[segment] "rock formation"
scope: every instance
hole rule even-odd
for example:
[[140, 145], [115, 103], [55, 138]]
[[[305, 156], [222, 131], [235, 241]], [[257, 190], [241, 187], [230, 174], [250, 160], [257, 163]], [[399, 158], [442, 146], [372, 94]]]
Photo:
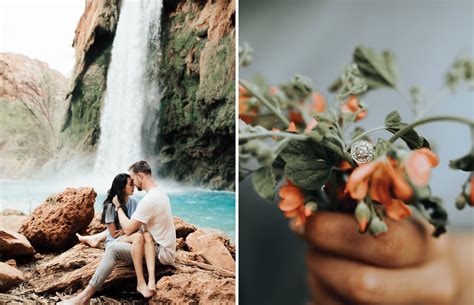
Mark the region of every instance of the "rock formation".
[[94, 216], [94, 205], [96, 194], [92, 188], [78, 188], [80, 189], [67, 188], [64, 192], [48, 197], [45, 202], [37, 207], [21, 227], [19, 232], [27, 237], [36, 250], [44, 250], [48, 251], [55, 250], [64, 250], [71, 246], [76, 242], [75, 233], [82, 231], [89, 225]]
[[67, 111], [63, 121], [61, 142], [64, 147], [63, 153], [77, 154], [81, 152], [94, 152], [99, 138], [100, 128], [100, 116], [105, 92], [108, 67], [111, 57], [112, 45], [119, 17], [121, 0], [107, 0], [99, 1], [87, 0], [84, 12], [77, 26], [73, 43], [75, 50], [76, 61], [67, 95]]
[[[229, 0], [206, 1], [190, 0], [163, 0], [160, 40], [149, 40], [145, 88], [161, 89], [161, 100], [150, 101], [151, 108], [146, 111], [143, 130], [146, 158], [159, 167], [159, 175], [194, 184], [209, 186], [214, 189], [234, 190], [235, 168], [234, 126], [235, 70], [235, 1]], [[63, 159], [70, 159], [80, 154], [92, 157], [96, 151], [100, 133], [100, 115], [103, 105], [108, 67], [111, 57], [111, 51], [120, 11], [120, 0], [89, 1], [77, 27], [74, 42], [76, 50], [76, 63], [67, 97], [67, 111], [62, 128], [61, 142], [65, 149]]]
[[25, 280], [25, 278], [22, 272], [14, 267], [11, 266], [5, 263], [0, 263], [0, 292], [6, 291], [12, 287], [20, 283]]
[[[220, 251], [230, 245], [229, 239], [223, 236], [214, 239], [215, 245], [205, 251], [194, 252], [186, 242], [191, 235], [197, 233], [198, 237], [215, 236], [215, 233], [208, 234], [201, 231], [176, 216], [174, 220], [177, 232], [179, 244], [175, 266], [164, 266], [157, 263], [156, 270], [157, 288], [158, 292], [148, 303], [153, 304], [165, 304], [172, 303], [235, 304], [235, 272], [220, 267], [218, 263], [212, 262], [204, 258], [204, 254], [212, 256], [212, 252], [216, 249]], [[0, 294], [0, 302], [41, 303], [49, 303], [69, 298], [71, 293], [78, 292], [87, 285], [98, 265], [104, 252], [104, 248], [91, 248], [83, 244], [78, 244], [68, 250], [58, 255], [53, 253], [47, 254], [37, 254], [28, 262], [23, 262], [18, 265], [16, 271], [6, 264], [0, 264], [0, 278], [6, 274], [15, 280], [9, 280], [9, 287], [8, 294]], [[124, 263], [119, 263], [104, 285], [104, 295], [96, 297], [97, 300], [112, 304], [137, 304], [135, 299], [140, 297], [135, 293], [136, 277], [132, 266]], [[129, 293], [128, 299], [123, 299], [118, 293]], [[24, 281], [23, 285], [17, 286], [20, 281]], [[235, 261], [233, 265], [230, 269], [235, 270]]]
[[52, 69], [45, 63], [19, 54], [0, 53], [0, 122], [0, 172], [3, 178], [27, 177], [31, 172], [37, 170], [57, 153], [57, 142], [60, 122], [64, 113], [65, 90], [67, 85], [66, 78], [60, 73]]
[[3, 228], [0, 228], [0, 252], [3, 256], [8, 257], [13, 257], [17, 256], [34, 254], [35, 250], [25, 236], [12, 231], [8, 231]]
[[234, 184], [234, 135], [235, 63], [235, 1], [227, 0], [207, 1], [184, 0], [180, 1], [164, 1], [161, 24], [161, 56], [158, 76], [163, 91], [160, 103], [159, 124], [159, 139], [156, 150], [160, 164], [160, 174], [182, 181], [207, 185], [213, 188], [233, 190]]

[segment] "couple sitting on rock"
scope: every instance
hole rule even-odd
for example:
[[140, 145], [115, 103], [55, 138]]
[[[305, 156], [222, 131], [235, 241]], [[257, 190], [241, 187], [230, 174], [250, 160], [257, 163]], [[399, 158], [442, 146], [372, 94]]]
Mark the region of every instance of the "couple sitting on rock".
[[[151, 175], [151, 169], [147, 162], [141, 161], [132, 164], [129, 168], [129, 174], [120, 174], [115, 177], [104, 203], [104, 209], [102, 215], [102, 222], [107, 224], [107, 230], [91, 236], [85, 236], [77, 235], [80, 241], [95, 247], [105, 239], [106, 247], [104, 255], [88, 286], [77, 296], [60, 304], [88, 304], [95, 292], [102, 289], [103, 284], [119, 261], [133, 263], [137, 278], [137, 290], [147, 299], [156, 293], [155, 266], [155, 257], [164, 265], [173, 265], [176, 253], [176, 234], [168, 196], [158, 188]], [[135, 186], [139, 191], [144, 190], [147, 194], [138, 203], [132, 196]], [[143, 268], [143, 258], [145, 258], [149, 279], [147, 284], [144, 277]]]

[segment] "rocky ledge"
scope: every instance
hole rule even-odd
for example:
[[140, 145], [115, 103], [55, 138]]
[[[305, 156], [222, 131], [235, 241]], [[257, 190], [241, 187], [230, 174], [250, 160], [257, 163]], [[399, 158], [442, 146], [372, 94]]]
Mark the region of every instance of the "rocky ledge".
[[[75, 220], [67, 216], [74, 202], [80, 207], [87, 205], [93, 190], [85, 188], [80, 190], [68, 189], [62, 193], [51, 197], [29, 216], [7, 215], [0, 218], [0, 303], [48, 304], [69, 298], [84, 289], [98, 265], [104, 252], [103, 245], [93, 248], [78, 242], [74, 235], [79, 232], [92, 233], [99, 232], [104, 229], [99, 220], [100, 215], [95, 215], [86, 228], [67, 225]], [[235, 248], [227, 237], [217, 233], [207, 233], [175, 216], [175, 223], [177, 239], [177, 256], [175, 266], [156, 265], [157, 294], [147, 301], [135, 291], [136, 281], [132, 265], [119, 264], [107, 280], [103, 291], [95, 296], [91, 303], [124, 304], [141, 304], [202, 303], [235, 304]], [[33, 224], [51, 221], [51, 213], [45, 213], [53, 203], [55, 207], [55, 227], [61, 228], [61, 234], [44, 226], [42, 241], [42, 246], [35, 249], [31, 245], [36, 243], [33, 237], [27, 238], [17, 231], [28, 233], [27, 228], [34, 228]], [[57, 247], [59, 234], [70, 239], [62, 244], [73, 247]], [[82, 214], [75, 217], [84, 217]]]

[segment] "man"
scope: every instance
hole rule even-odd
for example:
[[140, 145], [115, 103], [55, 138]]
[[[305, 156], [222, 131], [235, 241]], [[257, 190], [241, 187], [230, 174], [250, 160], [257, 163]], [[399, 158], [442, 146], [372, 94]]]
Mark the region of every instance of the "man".
[[[143, 224], [145, 233], [148, 232], [156, 243], [156, 247], [144, 247], [144, 235], [139, 234], [132, 244], [120, 242], [115, 242], [107, 246], [105, 253], [99, 266], [88, 285], [79, 295], [59, 304], [88, 304], [95, 292], [102, 289], [103, 284], [119, 260], [133, 263], [137, 277], [137, 289], [146, 299], [154, 294], [156, 282], [154, 276], [155, 254], [161, 264], [173, 266], [176, 253], [176, 234], [168, 196], [160, 190], [152, 177], [151, 169], [148, 163], [140, 160], [129, 167], [129, 174], [138, 190], [143, 190], [147, 193], [139, 203], [136, 210], [130, 219], [126, 215], [120, 207], [118, 200], [114, 198], [113, 202], [116, 207], [120, 224], [124, 233], [129, 235], [139, 230]], [[149, 285], [146, 284], [143, 273], [143, 259], [145, 255], [147, 266], [151, 267]]]

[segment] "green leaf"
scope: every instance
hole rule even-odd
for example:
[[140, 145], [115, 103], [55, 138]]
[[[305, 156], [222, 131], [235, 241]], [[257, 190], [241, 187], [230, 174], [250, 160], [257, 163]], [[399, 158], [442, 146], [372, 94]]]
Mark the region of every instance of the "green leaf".
[[[365, 130], [365, 129], [361, 127], [358, 126], [351, 132], [350, 137], [352, 139], [353, 139], [357, 137], [366, 131]], [[360, 140], [364, 140], [368, 141], [369, 139], [368, 135], [364, 135]]]
[[259, 169], [252, 174], [252, 183], [255, 190], [259, 196], [270, 201], [274, 200], [275, 194], [276, 182], [272, 167], [268, 165], [267, 167], [263, 167]]
[[[406, 133], [401, 137], [406, 143], [410, 149], [418, 149], [424, 147], [431, 149], [429, 142], [425, 138], [421, 136], [414, 130], [410, 130], [410, 131]], [[385, 121], [385, 126], [386, 130], [394, 134], [408, 125], [409, 124], [401, 122], [401, 118], [399, 113], [397, 111], [393, 111], [386, 116]]]
[[328, 156], [326, 151], [324, 147], [313, 142], [300, 141], [292, 140], [284, 149], [280, 155], [286, 163], [298, 162], [311, 162], [317, 160], [328, 160]]
[[384, 139], [378, 138], [377, 141], [377, 143], [375, 147], [375, 153], [374, 151], [375, 157], [376, 159], [384, 153], [386, 153], [390, 146], [390, 143]]
[[316, 190], [318, 189], [327, 182], [331, 173], [331, 168], [324, 160], [320, 159], [321, 160], [314, 160], [310, 162], [302, 161], [297, 161], [291, 162], [286, 164], [284, 171], [285, 175], [292, 183], [301, 188], [307, 190]]
[[429, 197], [431, 198], [426, 198], [419, 201], [428, 212], [429, 210], [429, 216], [428, 221], [435, 227], [435, 231], [433, 233], [433, 237], [438, 237], [442, 234], [446, 232], [446, 227], [447, 223], [448, 215], [446, 211], [442, 205], [441, 199], [437, 197]]
[[471, 152], [461, 158], [449, 161], [449, 164], [450, 168], [454, 169], [458, 169], [463, 171], [467, 171], [469, 172], [474, 171], [474, 153], [472, 150]]
[[369, 89], [375, 89], [381, 87], [397, 88], [397, 82], [396, 64], [394, 56], [390, 51], [385, 51], [381, 54], [377, 54], [373, 49], [360, 46], [355, 49], [353, 56], [353, 62], [356, 63], [367, 83]]

